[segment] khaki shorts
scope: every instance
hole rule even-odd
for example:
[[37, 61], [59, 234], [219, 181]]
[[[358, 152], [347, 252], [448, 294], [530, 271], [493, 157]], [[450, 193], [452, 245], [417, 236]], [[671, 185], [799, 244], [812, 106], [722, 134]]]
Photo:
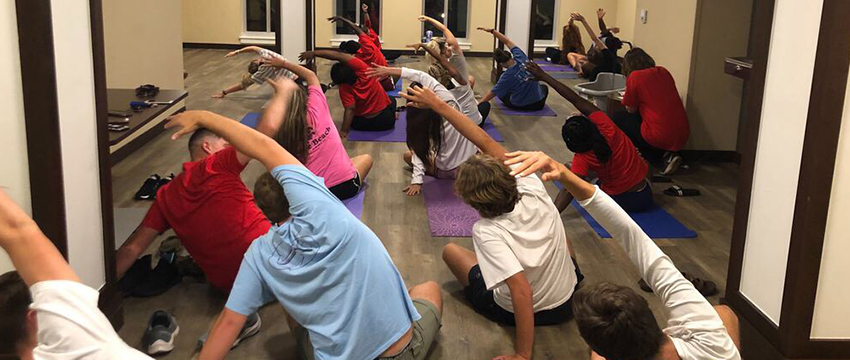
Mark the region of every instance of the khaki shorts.
[[[441, 324], [441, 317], [435, 305], [426, 300], [420, 299], [413, 299], [414, 306], [421, 316], [419, 321], [414, 322], [411, 341], [408, 345], [402, 352], [395, 356], [381, 359], [400, 360], [424, 360], [439, 331]], [[315, 360], [314, 351], [309, 338], [309, 333], [303, 327], [299, 327], [292, 331], [297, 343], [297, 350], [301, 359], [306, 360]]]

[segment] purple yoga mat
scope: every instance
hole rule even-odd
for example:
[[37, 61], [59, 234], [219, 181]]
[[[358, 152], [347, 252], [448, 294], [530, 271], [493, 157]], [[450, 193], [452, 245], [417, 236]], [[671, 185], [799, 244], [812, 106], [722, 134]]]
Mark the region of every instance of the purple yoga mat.
[[571, 67], [567, 65], [541, 65], [543, 64], [539, 65], [541, 69], [547, 72], [574, 72], [575, 70]]
[[363, 207], [365, 197], [365, 193], [368, 188], [368, 182], [367, 184], [363, 184], [362, 188], [356, 196], [342, 201], [343, 204], [351, 211], [353, 215], [359, 219], [362, 219]]
[[550, 117], [554, 117], [558, 114], [547, 105], [541, 110], [535, 111], [520, 111], [508, 108], [498, 97], [494, 100], [497, 106], [501, 111], [504, 115], [511, 116], [527, 116]]
[[[348, 141], [379, 142], [406, 142], [406, 111], [401, 112], [393, 130], [381, 131], [376, 132], [351, 130], [348, 137]], [[484, 124], [483, 128], [496, 142], [504, 142], [503, 138], [494, 125], [489, 121]]]
[[580, 75], [576, 72], [572, 71], [574, 72], [550, 72], [549, 75], [556, 79], [579, 79]]
[[426, 207], [431, 234], [435, 237], [472, 237], [473, 224], [481, 218], [476, 211], [457, 197], [452, 188], [454, 179], [437, 179], [426, 175], [422, 189], [422, 193]]

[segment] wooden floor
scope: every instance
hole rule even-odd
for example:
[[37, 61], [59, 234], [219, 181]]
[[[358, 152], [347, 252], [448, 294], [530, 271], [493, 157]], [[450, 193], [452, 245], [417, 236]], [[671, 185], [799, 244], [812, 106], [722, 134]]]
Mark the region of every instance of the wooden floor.
[[[473, 311], [463, 300], [461, 288], [441, 260], [441, 248], [450, 241], [472, 248], [471, 238], [432, 238], [430, 234], [422, 196], [409, 197], [400, 192], [409, 181], [410, 173], [404, 169], [401, 155], [405, 148], [403, 143], [348, 142], [346, 146], [350, 156], [366, 153], [373, 155], [376, 164], [368, 177], [369, 188], [366, 194], [363, 221], [382, 239], [408, 286], [433, 279], [442, 285], [445, 305], [441, 332], [429, 359], [488, 359], [498, 355], [513, 353], [514, 328], [495, 325]], [[653, 184], [657, 203], [699, 234], [697, 239], [657, 240], [658, 244], [682, 270], [716, 282], [723, 294], [725, 287], [738, 174], [738, 167], [733, 164], [691, 164], [691, 170], [674, 175], [675, 182], [684, 187], [700, 189], [703, 196], [690, 198], [669, 197], [661, 193], [669, 184]], [[189, 358], [194, 351], [197, 339], [205, 332], [222, 308], [225, 298], [206, 285], [185, 281], [157, 298], [125, 300], [125, 324], [119, 333], [130, 345], [138, 347], [149, 316], [157, 309], [164, 309], [175, 315], [181, 327], [174, 352], [162, 358], [175, 359]], [[210, 110], [238, 120], [248, 112], [260, 111], [272, 92], [268, 86], [258, 87], [221, 99], [211, 99], [210, 95], [238, 81], [250, 58], [246, 56], [224, 60], [224, 50], [186, 50], [184, 59], [189, 95], [186, 108]], [[589, 282], [606, 281], [632, 287], [647, 298], [661, 323], [667, 319], [657, 298], [641, 291], [636, 285], [639, 276], [627, 257], [613, 241], [600, 239], [572, 207], [562, 215], [567, 234], [573, 242], [581, 269]], [[189, 160], [185, 139], [171, 142], [166, 132], [113, 168], [113, 188], [116, 207], [147, 207], [150, 203], [133, 201], [132, 196], [149, 174], [179, 173], [182, 163]], [[558, 117], [505, 117], [495, 108], [490, 117], [506, 140], [505, 145], [508, 150], [541, 150], [563, 162], [572, 158], [559, 135], [564, 119], [576, 110], [552, 90], [547, 104], [558, 113]], [[263, 323], [262, 332], [232, 351], [230, 359], [295, 359], [294, 346], [280, 306], [271, 304], [260, 311]], [[562, 325], [535, 328], [534, 359], [586, 359], [589, 350], [580, 337], [574, 321]], [[478, 79], [474, 90], [480, 95], [489, 91], [489, 59], [470, 58], [471, 73]], [[334, 119], [341, 122], [342, 112], [337, 91], [332, 89], [327, 94]], [[241, 176], [250, 189], [263, 168], [253, 162]], [[423, 69], [423, 59], [403, 57], [401, 66]], [[329, 64], [323, 61], [318, 69], [322, 82], [329, 83]], [[557, 191], [553, 185], [546, 184], [553, 198]], [[578, 80], [564, 80], [574, 85]], [[718, 297], [709, 299], [716, 304]]]

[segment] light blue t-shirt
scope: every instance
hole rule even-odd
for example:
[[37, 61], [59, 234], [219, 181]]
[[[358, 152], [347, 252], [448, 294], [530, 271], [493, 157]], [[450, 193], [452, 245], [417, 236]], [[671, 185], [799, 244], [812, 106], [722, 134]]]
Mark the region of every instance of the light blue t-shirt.
[[532, 75], [525, 68], [525, 64], [528, 60], [527, 55], [519, 48], [515, 46], [510, 50], [515, 62], [514, 66], [507, 69], [501, 76], [491, 91], [500, 98], [505, 98], [509, 99], [511, 103], [517, 106], [525, 106], [539, 101], [544, 98], [544, 94], [538, 81], [534, 80]]
[[251, 314], [264, 304], [276, 298], [296, 321], [308, 330], [317, 360], [338, 359], [374, 359], [403, 336], [420, 315], [414, 307], [401, 276], [379, 238], [347, 209], [325, 186], [323, 181], [301, 166], [282, 165], [270, 172], [282, 185], [290, 205], [291, 218], [281, 225], [272, 227], [268, 233], [258, 238], [247, 250], [226, 306], [230, 310], [245, 315]]

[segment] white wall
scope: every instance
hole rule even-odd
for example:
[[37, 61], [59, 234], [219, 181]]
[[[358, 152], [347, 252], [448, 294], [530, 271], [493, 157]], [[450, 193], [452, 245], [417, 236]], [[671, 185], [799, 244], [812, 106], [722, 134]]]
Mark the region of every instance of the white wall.
[[[0, 89], [3, 89], [3, 96], [0, 96], [0, 155], [0, 187], [6, 193], [29, 214], [31, 214], [31, 205], [29, 175], [22, 87], [15, 1], [1, 1], [0, 6]], [[14, 269], [5, 252], [0, 251], [0, 274]]]
[[56, 73], [65, 199], [69, 263], [84, 283], [95, 288], [100, 288], [105, 282], [105, 278], [98, 156], [97, 149], [93, 70], [89, 0], [52, 0], [53, 30], [56, 60]]
[[515, 1], [507, 1], [507, 11], [506, 18], [505, 35], [510, 39], [521, 49], [527, 54], [530, 54], [528, 41], [530, 30], [529, 24], [531, 13], [530, 1]]
[[293, 61], [297, 60], [300, 53], [306, 51], [306, 35], [305, 31], [306, 25], [306, 5], [304, 0], [281, 0], [280, 7], [285, 10], [280, 12], [281, 17], [280, 22], [284, 26], [281, 26], [282, 46], [281, 53], [284, 57]]
[[817, 339], [850, 339], [850, 309], [847, 305], [847, 299], [850, 299], [850, 287], [847, 279], [850, 274], [850, 223], [846, 220], [850, 219], [850, 82], [848, 80], [842, 124], [839, 139], [832, 190], [824, 240], [824, 245], [813, 320], [811, 337]]
[[780, 324], [780, 317], [791, 231], [802, 151], [822, 9], [824, 0], [799, 1], [793, 0], [777, 0], [776, 5], [766, 78], [760, 129], [755, 163], [749, 219], [740, 290], [748, 299], [776, 324]]

